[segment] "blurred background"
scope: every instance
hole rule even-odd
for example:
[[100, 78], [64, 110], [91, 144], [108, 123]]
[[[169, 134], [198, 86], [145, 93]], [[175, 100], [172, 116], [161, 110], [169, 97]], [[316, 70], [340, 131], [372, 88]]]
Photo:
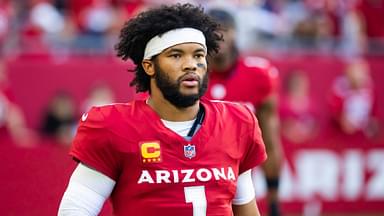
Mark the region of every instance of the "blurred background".
[[[243, 55], [263, 57], [271, 61], [279, 70], [279, 109], [281, 124], [281, 134], [285, 159], [281, 180], [280, 196], [284, 215], [303, 215], [307, 216], [328, 215], [384, 215], [384, 134], [384, 0], [267, 0], [171, 1], [167, 0], [160, 3], [190, 2], [207, 8], [223, 7], [235, 15], [237, 27], [237, 43]], [[0, 169], [1, 215], [55, 215], [62, 195], [75, 164], [67, 154], [80, 117], [90, 106], [127, 101], [135, 97], [134, 89], [128, 86], [133, 75], [127, 71], [134, 68], [130, 62], [123, 62], [115, 57], [113, 46], [117, 41], [119, 30], [124, 22], [144, 9], [159, 4], [156, 0], [0, 0], [0, 156], [3, 161]], [[265, 196], [266, 188], [261, 171], [256, 180], [256, 191], [261, 210], [265, 211]], [[111, 215], [111, 209], [107, 202], [102, 215]]]

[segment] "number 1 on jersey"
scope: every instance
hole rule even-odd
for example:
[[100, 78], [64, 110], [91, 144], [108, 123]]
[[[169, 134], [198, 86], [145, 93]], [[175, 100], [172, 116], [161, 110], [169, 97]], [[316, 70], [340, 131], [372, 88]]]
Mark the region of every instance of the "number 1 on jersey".
[[184, 187], [184, 191], [186, 203], [192, 203], [193, 209], [193, 216], [206, 216], [207, 201], [206, 198], [205, 191], [205, 187], [203, 186], [191, 186], [189, 187]]

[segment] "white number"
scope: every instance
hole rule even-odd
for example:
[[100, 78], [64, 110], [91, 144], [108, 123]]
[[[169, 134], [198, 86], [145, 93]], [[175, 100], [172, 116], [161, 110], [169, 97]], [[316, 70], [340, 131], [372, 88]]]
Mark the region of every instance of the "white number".
[[192, 186], [190, 187], [185, 187], [184, 190], [185, 199], [186, 203], [192, 203], [193, 209], [193, 216], [206, 216], [207, 200], [206, 202], [205, 190], [204, 186]]

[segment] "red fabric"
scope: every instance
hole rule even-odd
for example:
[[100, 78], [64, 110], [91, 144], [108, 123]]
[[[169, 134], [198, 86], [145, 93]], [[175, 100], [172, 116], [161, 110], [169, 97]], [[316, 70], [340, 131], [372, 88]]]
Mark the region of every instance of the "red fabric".
[[94, 2], [94, 0], [70, 0], [70, 7], [72, 11], [74, 14], [78, 15], [86, 8]]
[[384, 16], [384, 0], [361, 0], [357, 7], [358, 10], [361, 14], [364, 20], [363, 19], [363, 23], [365, 26], [367, 35], [370, 37], [379, 38], [384, 38], [384, 22], [383, 24]]
[[[118, 104], [93, 109], [83, 117], [71, 151], [71, 155], [88, 165], [118, 181], [111, 197], [115, 215], [128, 215], [135, 212], [141, 215], [192, 215], [192, 203], [186, 203], [185, 190], [191, 187], [204, 186], [207, 205], [207, 215], [232, 215], [231, 202], [236, 191], [236, 180], [239, 174], [263, 162], [266, 158], [266, 154], [257, 122], [253, 114], [241, 105], [229, 103], [212, 103], [208, 101], [202, 101], [206, 111], [203, 124], [190, 142], [186, 140], [164, 126], [159, 117], [143, 100], [125, 104]], [[186, 157], [184, 147], [190, 144], [195, 146], [195, 156], [190, 158]], [[158, 172], [166, 173], [168, 180], [159, 180], [159, 176], [155, 177]], [[220, 170], [226, 176], [219, 178], [214, 174], [214, 169]], [[187, 180], [187, 171], [193, 171], [191, 179]], [[157, 143], [158, 145], [146, 148], [147, 143]], [[150, 153], [159, 152], [156, 157], [149, 157]], [[205, 172], [201, 175], [206, 179], [199, 177], [199, 172]], [[208, 175], [206, 170], [211, 170]]]
[[140, 11], [144, 6], [145, 8], [145, 4], [144, 2], [140, 0], [135, 0], [137, 1], [131, 1], [123, 2], [122, 5], [124, 9], [125, 9], [128, 14], [128, 18], [130, 18], [136, 16]]
[[211, 73], [208, 90], [205, 96], [211, 99], [234, 101], [243, 103], [250, 106], [254, 111], [266, 98], [277, 90], [277, 69], [264, 59], [256, 57], [248, 57], [238, 60], [237, 64], [227, 73], [223, 73], [212, 71]]
[[82, 12], [88, 8], [94, 1], [95, 0], [70, 0], [69, 6], [70, 10], [70, 14], [72, 15], [74, 20], [76, 24], [80, 27], [81, 19]]

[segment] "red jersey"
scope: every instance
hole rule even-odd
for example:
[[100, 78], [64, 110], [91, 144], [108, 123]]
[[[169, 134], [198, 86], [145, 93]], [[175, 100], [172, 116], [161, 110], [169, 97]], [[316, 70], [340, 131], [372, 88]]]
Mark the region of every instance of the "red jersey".
[[74, 158], [114, 179], [116, 183], [111, 199], [115, 215], [140, 215], [144, 216], [155, 215], [179, 216], [183, 215], [232, 215], [231, 202], [236, 191], [236, 182], [239, 174], [256, 166], [266, 159], [266, 154], [259, 127], [256, 119], [250, 110], [239, 104], [233, 103], [213, 102], [202, 99], [201, 103], [205, 109], [205, 115], [203, 123], [195, 135], [189, 141], [164, 126], [158, 115], [142, 100], [136, 100], [130, 103], [110, 105], [101, 107], [95, 107], [83, 116], [70, 153]]
[[357, 89], [353, 88], [345, 76], [340, 76], [335, 79], [332, 87], [331, 92], [329, 103], [333, 117], [334, 119], [338, 119], [342, 116], [355, 128], [359, 130], [364, 130], [368, 127], [372, 117], [377, 116], [377, 101], [373, 84], [370, 80], [364, 85]]
[[256, 108], [271, 94], [276, 91], [278, 73], [277, 69], [270, 64], [270, 62], [265, 59], [257, 57], [248, 57], [239, 59], [235, 65], [226, 72], [219, 72], [213, 71], [211, 72], [208, 90], [205, 96], [211, 99], [223, 100], [240, 102], [245, 104], [255, 112]]

